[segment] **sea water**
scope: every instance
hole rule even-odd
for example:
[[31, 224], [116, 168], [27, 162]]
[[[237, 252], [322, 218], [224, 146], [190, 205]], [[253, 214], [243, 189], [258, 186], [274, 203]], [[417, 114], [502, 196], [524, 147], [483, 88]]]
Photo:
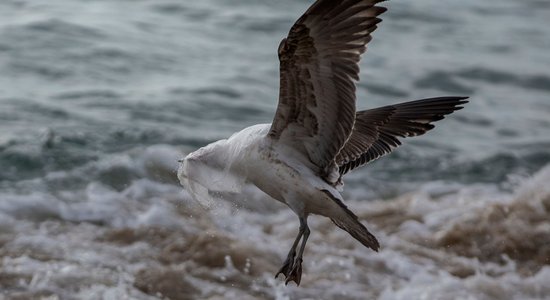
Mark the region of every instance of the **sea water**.
[[274, 278], [298, 230], [298, 219], [291, 211], [251, 187], [207, 211], [179, 186], [176, 178], [177, 160], [191, 151], [248, 126], [272, 121], [278, 95], [277, 45], [311, 1], [300, 0], [106, 1], [44, 1], [6, 0], [0, 2], [0, 299], [546, 299], [550, 298], [550, 31], [550, 5], [547, 1], [397, 0], [384, 3], [388, 9], [361, 63], [361, 82], [357, 85], [359, 110], [420, 98], [451, 95], [471, 97], [469, 105], [436, 124], [436, 128], [424, 136], [407, 140], [392, 154], [346, 176], [345, 196], [348, 205], [380, 240], [380, 253], [370, 251], [324, 218], [312, 216], [309, 221], [312, 232], [304, 256], [304, 273], [300, 288]]

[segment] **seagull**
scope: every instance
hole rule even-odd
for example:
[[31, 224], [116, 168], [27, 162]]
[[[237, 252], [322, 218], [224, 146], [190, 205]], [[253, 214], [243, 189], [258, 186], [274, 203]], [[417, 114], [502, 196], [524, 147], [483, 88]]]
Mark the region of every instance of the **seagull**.
[[309, 215], [318, 215], [326, 217], [366, 247], [378, 252], [380, 246], [377, 240], [345, 204], [341, 194], [345, 174], [391, 152], [401, 144], [399, 138], [422, 135], [435, 127], [432, 123], [461, 108], [468, 97], [438, 97], [407, 102], [366, 110], [356, 111], [355, 82], [359, 80], [359, 61], [367, 46], [386, 8], [379, 6], [380, 0], [317, 0], [295, 23], [277, 48], [280, 65], [280, 82], [279, 101], [272, 123], [251, 126], [225, 139], [210, 144], [191, 153], [179, 162], [178, 177], [182, 185], [196, 200], [209, 204], [224, 192], [239, 193], [243, 185], [248, 184], [255, 186], [272, 198], [287, 205], [299, 217], [299, 231], [282, 266], [275, 276], [285, 275], [285, 284], [294, 281], [298, 286], [301, 282], [303, 255], [310, 232], [307, 221]]

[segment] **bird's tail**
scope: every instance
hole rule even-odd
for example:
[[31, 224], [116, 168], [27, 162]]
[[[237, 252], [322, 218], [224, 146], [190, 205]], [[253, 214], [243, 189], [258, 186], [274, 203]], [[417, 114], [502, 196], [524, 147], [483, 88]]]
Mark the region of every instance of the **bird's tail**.
[[344, 203], [333, 195], [327, 190], [321, 190], [340, 207], [342, 213], [336, 215], [331, 218], [332, 222], [337, 226], [346, 231], [357, 240], [367, 247], [377, 252], [380, 246], [375, 236], [369, 232], [367, 228], [361, 223], [359, 221], [357, 216], [350, 210], [347, 207]]

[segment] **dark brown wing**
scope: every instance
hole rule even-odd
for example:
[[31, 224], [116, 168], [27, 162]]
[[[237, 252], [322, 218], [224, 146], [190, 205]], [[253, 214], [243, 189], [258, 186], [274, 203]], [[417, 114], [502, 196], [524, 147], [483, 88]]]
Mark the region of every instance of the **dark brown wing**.
[[447, 115], [464, 107], [458, 105], [467, 104], [466, 97], [440, 97], [414, 101], [357, 112], [355, 124], [352, 135], [336, 159], [341, 175], [391, 152], [402, 143], [397, 138], [402, 138], [421, 135], [434, 128], [433, 122], [443, 119]]
[[381, 0], [317, 0], [291, 28], [287, 38], [282, 41], [279, 47], [280, 71], [280, 92], [278, 108], [268, 136], [291, 146], [305, 154], [324, 177], [330, 168], [335, 168], [335, 158], [350, 136], [355, 119], [355, 82], [358, 78], [360, 55], [365, 52], [367, 43], [371, 40], [370, 34], [377, 28], [376, 24], [382, 21], [376, 17], [384, 12], [385, 8], [375, 6]]

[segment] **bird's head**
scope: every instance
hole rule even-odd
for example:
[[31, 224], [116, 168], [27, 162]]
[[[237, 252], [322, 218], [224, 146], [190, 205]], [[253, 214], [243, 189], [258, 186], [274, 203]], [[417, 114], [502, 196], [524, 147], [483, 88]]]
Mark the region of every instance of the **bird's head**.
[[181, 185], [190, 192], [192, 192], [191, 185], [195, 182], [199, 182], [206, 181], [207, 177], [204, 173], [209, 170], [214, 170], [218, 169], [214, 153], [214, 148], [212, 144], [199, 149], [189, 154], [181, 160], [179, 160], [180, 164], [177, 175]]
[[231, 162], [226, 155], [224, 140], [209, 145], [191, 153], [181, 160], [177, 175], [181, 184], [188, 193], [197, 201], [205, 206], [210, 207], [214, 204], [216, 196], [227, 192], [235, 192], [239, 191], [244, 183], [244, 180], [235, 175], [231, 168]]

